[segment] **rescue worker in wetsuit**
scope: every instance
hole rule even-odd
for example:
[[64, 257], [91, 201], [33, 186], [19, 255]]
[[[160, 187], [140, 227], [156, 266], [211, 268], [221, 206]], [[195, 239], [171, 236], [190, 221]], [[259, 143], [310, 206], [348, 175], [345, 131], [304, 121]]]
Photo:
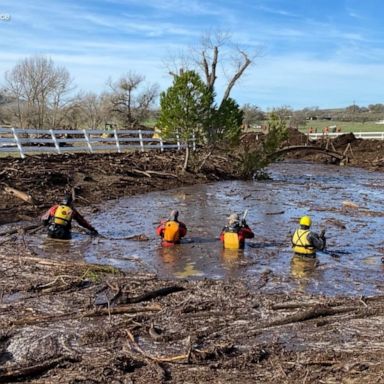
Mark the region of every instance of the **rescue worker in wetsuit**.
[[72, 219], [76, 220], [78, 224], [87, 229], [91, 232], [91, 235], [96, 236], [98, 235], [98, 231], [90, 224], [86, 221], [80, 213], [74, 208], [72, 196], [68, 195], [62, 200], [61, 204], [56, 204], [49, 209], [41, 218], [42, 221], [45, 226], [48, 226], [48, 237], [56, 239], [70, 240], [71, 236], [71, 225]]
[[242, 221], [237, 213], [232, 213], [228, 218], [228, 222], [226, 226], [222, 230], [220, 235], [220, 239], [223, 243], [224, 249], [243, 249], [245, 244], [245, 239], [249, 239], [254, 238], [254, 234], [247, 224], [244, 218]]
[[172, 246], [176, 244], [180, 244], [180, 239], [186, 235], [187, 229], [186, 225], [178, 220], [179, 213], [177, 210], [173, 210], [169, 217], [166, 221], [162, 221], [156, 229], [157, 235], [161, 237], [162, 241], [161, 245], [164, 247]]
[[324, 250], [326, 245], [325, 230], [321, 231], [320, 235], [310, 231], [310, 229], [312, 222], [311, 218], [308, 216], [302, 216], [299, 222], [300, 226], [295, 232], [292, 238], [292, 247], [296, 255], [303, 257], [316, 258], [316, 250]]

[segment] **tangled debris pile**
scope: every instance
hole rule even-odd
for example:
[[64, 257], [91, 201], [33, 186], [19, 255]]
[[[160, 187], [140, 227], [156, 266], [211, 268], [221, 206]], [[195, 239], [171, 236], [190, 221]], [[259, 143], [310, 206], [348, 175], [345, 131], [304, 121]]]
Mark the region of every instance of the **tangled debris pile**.
[[[309, 140], [307, 136], [295, 129], [290, 128], [288, 131], [288, 138], [281, 146], [316, 146], [336, 151], [341, 154], [347, 153], [348, 157], [348, 165], [376, 171], [384, 171], [384, 141], [371, 139], [359, 139], [355, 137], [353, 133], [348, 133], [332, 138], [325, 135], [318, 140]], [[310, 150], [304, 150], [290, 153], [284, 156], [292, 158], [308, 160], [327, 163], [331, 161], [327, 155], [316, 153]]]
[[155, 275], [142, 271], [127, 275], [111, 267], [36, 258], [22, 241], [15, 246], [6, 245], [0, 252], [1, 287], [2, 297], [0, 320], [0, 382], [23, 381], [33, 383], [193, 383], [215, 382], [236, 383], [360, 382], [379, 383], [383, 381], [384, 357], [384, 336], [380, 325], [384, 319], [384, 297], [362, 298], [357, 299], [296, 296], [281, 294], [262, 294], [262, 281], [259, 292], [251, 292], [244, 281], [213, 281], [159, 280]]

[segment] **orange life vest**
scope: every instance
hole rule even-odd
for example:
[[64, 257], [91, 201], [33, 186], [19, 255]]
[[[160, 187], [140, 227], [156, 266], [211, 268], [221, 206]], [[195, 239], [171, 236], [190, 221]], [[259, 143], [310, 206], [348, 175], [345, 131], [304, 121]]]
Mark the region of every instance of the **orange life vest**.
[[174, 243], [180, 240], [180, 231], [179, 229], [180, 225], [178, 222], [174, 221], [167, 221], [164, 226], [164, 231], [163, 240], [169, 242], [174, 242]]
[[69, 206], [63, 205], [59, 205], [56, 210], [54, 215], [53, 222], [55, 224], [59, 225], [66, 226], [70, 225], [72, 219], [73, 211]]

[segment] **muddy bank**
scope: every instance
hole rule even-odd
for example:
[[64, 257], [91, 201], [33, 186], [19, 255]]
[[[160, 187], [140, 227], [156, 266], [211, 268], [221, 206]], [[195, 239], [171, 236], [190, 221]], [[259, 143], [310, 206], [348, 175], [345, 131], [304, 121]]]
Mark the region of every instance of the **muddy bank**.
[[[376, 171], [384, 171], [384, 140], [362, 139], [358, 139], [351, 132], [331, 139], [326, 136], [318, 140], [314, 141], [309, 140], [305, 134], [293, 129], [289, 129], [287, 141], [282, 146], [295, 145], [308, 145], [321, 147], [336, 151], [342, 154], [346, 154], [348, 157], [346, 165]], [[326, 163], [331, 163], [332, 159], [328, 156], [314, 153], [310, 151], [291, 152], [285, 157], [290, 158], [309, 160]]]
[[[132, 274], [125, 274], [115, 269], [87, 264], [37, 258], [21, 238], [13, 244], [4, 243], [0, 251], [1, 290], [0, 335], [0, 382], [63, 383], [294, 383], [300, 382], [355, 383], [383, 383], [384, 355], [384, 335], [380, 328], [384, 318], [384, 297], [340, 298], [329, 298], [318, 296], [307, 296], [299, 292], [288, 294], [264, 294], [263, 289], [270, 277], [267, 272], [256, 281], [231, 280], [219, 281], [160, 280], [154, 275], [141, 269]], [[258, 287], [258, 292], [253, 293], [248, 289], [250, 283]]]
[[[182, 172], [184, 151], [169, 151], [164, 153], [157, 151], [117, 154], [76, 154], [29, 156], [25, 159], [5, 158], [0, 158], [0, 181], [1, 189], [0, 216], [0, 225], [10, 221], [30, 220], [63, 196], [64, 193], [74, 191], [77, 205], [84, 205], [88, 206], [119, 197], [145, 193], [151, 191], [169, 189], [180, 186], [234, 178], [239, 177], [231, 159], [231, 155], [211, 155], [201, 168], [199, 164], [206, 155], [204, 151], [195, 153], [195, 162], [190, 164], [198, 167], [198, 172]], [[33, 200], [28, 203], [13, 195], [5, 192], [4, 186], [12, 187], [29, 195]]]

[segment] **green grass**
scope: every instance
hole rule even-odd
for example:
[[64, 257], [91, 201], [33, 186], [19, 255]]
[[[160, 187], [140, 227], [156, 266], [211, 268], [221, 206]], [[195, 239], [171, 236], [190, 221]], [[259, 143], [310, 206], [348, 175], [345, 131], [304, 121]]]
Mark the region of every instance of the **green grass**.
[[341, 132], [347, 133], [350, 132], [384, 132], [384, 125], [376, 124], [373, 122], [365, 122], [367, 123], [355, 122], [332, 121], [324, 120], [311, 120], [313, 121], [308, 121], [305, 127], [300, 126], [300, 131], [307, 132], [311, 127], [315, 130], [317, 127], [317, 132], [321, 133], [324, 127], [336, 125], [339, 128], [341, 128]]

